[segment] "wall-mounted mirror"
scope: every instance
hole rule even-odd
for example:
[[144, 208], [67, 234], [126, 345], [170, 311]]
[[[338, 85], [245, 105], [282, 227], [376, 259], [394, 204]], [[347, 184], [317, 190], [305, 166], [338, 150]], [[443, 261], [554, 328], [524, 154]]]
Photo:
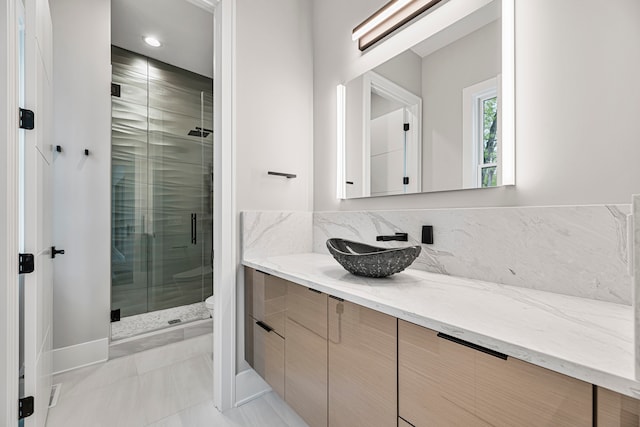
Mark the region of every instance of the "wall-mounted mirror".
[[[490, 187], [513, 184], [513, 30], [512, 0], [493, 0], [478, 4], [473, 11], [466, 10], [448, 26], [345, 84], [343, 104], [343, 141], [339, 141], [339, 149], [343, 150], [339, 194], [340, 198], [353, 198]], [[447, 13], [446, 4], [431, 13]], [[462, 0], [449, 0], [450, 5]]]

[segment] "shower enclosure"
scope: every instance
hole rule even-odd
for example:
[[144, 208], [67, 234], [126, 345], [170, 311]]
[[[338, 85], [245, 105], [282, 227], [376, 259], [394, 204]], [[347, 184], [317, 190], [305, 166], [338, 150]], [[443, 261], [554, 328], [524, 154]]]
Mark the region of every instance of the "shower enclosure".
[[[213, 293], [213, 215], [213, 84], [212, 79], [112, 46], [112, 289], [112, 318], [125, 317], [202, 302]], [[202, 303], [202, 317], [208, 316]]]

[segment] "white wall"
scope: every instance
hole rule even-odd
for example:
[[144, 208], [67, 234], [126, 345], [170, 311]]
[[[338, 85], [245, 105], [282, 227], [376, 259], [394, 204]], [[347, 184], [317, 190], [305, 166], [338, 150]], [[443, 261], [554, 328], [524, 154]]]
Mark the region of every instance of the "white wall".
[[497, 20], [442, 48], [423, 58], [422, 62], [423, 134], [422, 170], [423, 190], [437, 190], [458, 189], [463, 187], [463, 98], [462, 93], [464, 88], [497, 76], [500, 72], [501, 57], [500, 42], [500, 21]]
[[[375, 66], [392, 56], [392, 47], [398, 40], [408, 40], [415, 36], [410, 28], [361, 56], [350, 36], [352, 29], [385, 1], [377, 0], [321, 0], [314, 3], [314, 211], [404, 208], [551, 205], [606, 203], [629, 203], [631, 193], [640, 193], [640, 146], [636, 125], [640, 110], [640, 29], [640, 3], [635, 0], [618, 0], [604, 7], [596, 0], [516, 1], [516, 187], [485, 189], [368, 199], [339, 201], [335, 196], [335, 133], [335, 87], [362, 72], [366, 65]], [[454, 1], [442, 5], [439, 11], [459, 6]]]
[[[313, 200], [313, 69], [311, 0], [237, 0], [236, 17], [235, 133], [236, 137], [236, 211], [251, 210], [311, 211]], [[239, 267], [237, 279], [237, 355], [238, 371], [244, 368], [244, 341], [243, 271]], [[267, 175], [268, 171], [292, 173], [298, 176], [294, 179]], [[240, 239], [239, 230], [236, 235]]]
[[375, 68], [375, 72], [392, 81], [417, 96], [421, 96], [422, 92], [422, 58], [411, 50], [406, 50], [390, 60]]
[[[62, 145], [63, 153], [54, 153], [54, 227], [53, 232], [55, 245], [66, 250], [66, 254], [56, 259], [54, 278], [54, 299], [53, 340], [55, 349], [103, 339], [104, 346], [109, 335], [111, 234], [110, 227], [111, 108], [110, 91], [111, 74], [110, 63], [110, 0], [57, 0], [51, 2], [53, 23], [54, 49], [54, 145]], [[90, 150], [89, 157], [82, 154], [85, 148]]]
[[[311, 35], [310, 0], [237, 0], [236, 28], [236, 113], [237, 205], [239, 210], [312, 210], [313, 66]], [[296, 174], [298, 178], [292, 179], [267, 175], [267, 171], [283, 172]]]

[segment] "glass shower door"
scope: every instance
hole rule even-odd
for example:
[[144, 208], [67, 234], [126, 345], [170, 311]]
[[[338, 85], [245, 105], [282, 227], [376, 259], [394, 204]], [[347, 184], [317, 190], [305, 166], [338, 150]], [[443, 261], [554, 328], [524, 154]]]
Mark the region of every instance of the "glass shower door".
[[212, 118], [211, 106], [212, 96], [204, 96], [212, 91], [211, 80], [149, 59], [149, 175], [150, 179], [149, 192], [152, 203], [149, 219], [150, 228], [149, 311], [202, 302], [208, 295], [204, 288], [207, 280], [212, 282], [210, 255], [211, 247], [211, 212], [210, 181], [212, 162], [212, 143], [211, 126]]
[[[213, 118], [213, 85], [211, 79], [114, 47], [112, 51], [114, 83], [121, 84], [121, 98], [114, 98], [113, 109], [113, 270], [112, 309], [120, 308], [122, 317], [202, 302], [213, 293], [212, 255], [212, 189], [213, 137], [211, 133]], [[201, 314], [207, 313], [202, 306]]]
[[148, 199], [147, 195], [148, 179], [148, 106], [147, 60], [115, 47], [112, 51], [112, 82], [120, 88], [120, 96], [112, 96], [112, 299], [112, 310], [120, 309], [120, 315], [124, 317], [147, 312], [148, 254]]

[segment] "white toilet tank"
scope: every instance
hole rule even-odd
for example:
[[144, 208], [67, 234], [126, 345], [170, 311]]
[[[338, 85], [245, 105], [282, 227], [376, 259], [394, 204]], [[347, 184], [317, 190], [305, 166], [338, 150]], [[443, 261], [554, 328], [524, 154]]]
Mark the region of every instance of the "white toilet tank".
[[205, 300], [206, 309], [207, 308], [213, 318], [214, 304], [214, 297], [213, 295], [209, 297]]

